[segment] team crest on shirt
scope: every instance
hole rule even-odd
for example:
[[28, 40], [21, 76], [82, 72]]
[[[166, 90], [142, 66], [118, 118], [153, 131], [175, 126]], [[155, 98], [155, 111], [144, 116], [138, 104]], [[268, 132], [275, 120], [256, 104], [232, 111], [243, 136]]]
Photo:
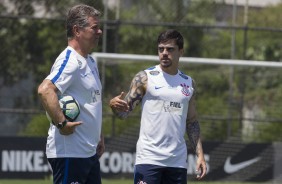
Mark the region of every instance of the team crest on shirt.
[[187, 86], [184, 82], [184, 84], [180, 84], [182, 87], [181, 92], [186, 96], [190, 96], [190, 92], [189, 88], [191, 87]]
[[147, 182], [141, 181], [140, 181], [136, 184], [147, 184]]
[[150, 73], [149, 71], [150, 75], [156, 76], [157, 75], [161, 72], [157, 71], [150, 71]]

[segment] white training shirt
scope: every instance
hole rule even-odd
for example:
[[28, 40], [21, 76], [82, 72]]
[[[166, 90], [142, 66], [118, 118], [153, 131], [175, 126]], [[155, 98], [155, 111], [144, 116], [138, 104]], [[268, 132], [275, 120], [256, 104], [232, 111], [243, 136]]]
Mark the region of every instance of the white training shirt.
[[78, 117], [75, 121], [82, 121], [82, 124], [76, 127], [73, 134], [65, 136], [60, 134], [58, 129], [53, 125], [51, 123], [48, 133], [46, 149], [47, 158], [74, 157], [84, 158], [93, 156], [96, 152], [96, 148], [100, 138], [102, 122], [102, 107], [101, 94], [102, 88], [96, 61], [89, 55], [85, 58], [76, 52], [72, 47], [68, 46], [58, 57], [52, 67], [51, 72], [46, 78], [52, 81], [62, 94], [71, 95], [77, 100], [80, 106], [80, 113]]
[[187, 149], [184, 136], [186, 131], [186, 121], [189, 101], [193, 94], [192, 79], [180, 71], [175, 75], [170, 75], [162, 71], [159, 65], [145, 70], [148, 78], [146, 94], [144, 96], [142, 100], [142, 112], [140, 134], [137, 144], [136, 157], [136, 164], [150, 164], [169, 167], [187, 168]]

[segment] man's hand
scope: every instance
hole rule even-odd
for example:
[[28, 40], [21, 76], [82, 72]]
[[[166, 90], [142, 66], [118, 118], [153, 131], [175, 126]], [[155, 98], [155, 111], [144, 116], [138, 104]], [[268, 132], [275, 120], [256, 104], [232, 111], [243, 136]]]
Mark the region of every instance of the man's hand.
[[78, 122], [67, 122], [65, 126], [61, 129], [59, 130], [60, 132], [60, 134], [65, 135], [69, 135], [73, 133], [74, 133], [76, 127], [82, 124], [82, 122], [80, 121]]
[[202, 179], [207, 173], [207, 169], [205, 159], [200, 157], [200, 159], [199, 157], [197, 161], [196, 172], [197, 176], [196, 177], [198, 180]]
[[104, 138], [102, 134], [101, 137], [96, 149], [96, 152], [99, 158], [101, 157], [105, 150]]
[[125, 100], [124, 99], [124, 98], [126, 94], [123, 92], [121, 92], [121, 94], [117, 96], [110, 100], [110, 104], [109, 104], [113, 111], [116, 112], [128, 112], [129, 110], [129, 106]]

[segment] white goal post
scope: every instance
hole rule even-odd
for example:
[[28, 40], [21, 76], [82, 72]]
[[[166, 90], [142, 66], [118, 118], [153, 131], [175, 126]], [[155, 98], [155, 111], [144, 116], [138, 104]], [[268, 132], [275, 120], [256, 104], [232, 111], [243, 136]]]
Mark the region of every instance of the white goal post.
[[[179, 62], [188, 63], [209, 64], [221, 65], [240, 66], [248, 66], [261, 67], [265, 67], [282, 68], [282, 62], [274, 61], [266, 61], [246, 60], [226, 59], [205, 58], [185, 57], [181, 57]], [[118, 59], [125, 60], [144, 61], [158, 61], [158, 56], [148, 55], [127, 54], [106, 53], [99, 53], [94, 52], [92, 55], [98, 63], [100, 59]]]

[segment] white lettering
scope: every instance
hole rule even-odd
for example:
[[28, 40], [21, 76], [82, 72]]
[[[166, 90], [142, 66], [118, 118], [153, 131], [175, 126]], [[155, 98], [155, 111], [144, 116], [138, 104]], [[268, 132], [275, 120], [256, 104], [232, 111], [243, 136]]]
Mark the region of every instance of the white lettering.
[[194, 174], [196, 169], [197, 160], [197, 156], [196, 155], [188, 154], [188, 161], [187, 174]]
[[47, 171], [43, 168], [46, 168], [43, 162], [44, 155], [42, 151], [35, 151], [34, 154], [34, 170], [41, 172]]
[[15, 171], [20, 171], [21, 169], [21, 161], [20, 163], [21, 157], [21, 152], [19, 151], [15, 151], [16, 156], [15, 157], [15, 165], [16, 163]]
[[11, 152], [7, 151], [3, 150], [5, 151], [2, 151], [2, 167], [1, 165], [2, 171], [14, 171], [14, 166], [15, 164], [14, 153], [12, 150]]
[[[20, 152], [22, 153], [22, 159], [19, 158], [18, 164], [19, 162], [21, 165], [22, 166], [20, 171], [33, 171], [32, 159], [33, 153], [32, 151], [24, 151]], [[17, 152], [21, 153], [18, 151], [17, 151]], [[21, 161], [23, 162], [20, 162]]]
[[34, 151], [14, 150], [3, 150], [1, 156], [2, 165], [1, 166], [1, 170], [4, 172], [9, 172], [13, 171], [20, 172], [48, 172], [50, 168], [49, 168], [48, 164], [44, 164], [44, 152], [42, 151]]
[[121, 165], [122, 167], [121, 159], [121, 155], [117, 152], [113, 152], [109, 160], [109, 167], [110, 167], [112, 172], [115, 173], [117, 173], [121, 171]]
[[123, 152], [122, 154], [123, 164], [122, 168], [122, 172], [125, 173], [130, 172], [128, 173], [133, 173], [134, 169], [134, 167], [135, 159], [132, 159], [136, 157], [133, 155], [135, 154]]
[[[121, 152], [116, 152], [108, 153], [110, 152], [105, 152], [100, 159], [100, 166], [101, 172], [106, 173], [132, 173], [134, 172], [135, 154], [136, 153], [125, 152], [119, 153]], [[193, 154], [188, 154], [188, 161], [187, 174], [196, 174], [196, 169], [197, 157]], [[204, 156], [206, 161], [208, 172], [209, 170], [209, 155], [205, 154]]]
[[104, 152], [100, 159], [100, 166], [101, 172], [106, 173], [108, 173], [110, 170], [107, 164], [108, 163], [109, 155], [110, 155], [109, 152], [105, 152], [105, 154]]
[[206, 161], [207, 170], [207, 174], [208, 173], [210, 169], [208, 168], [210, 168], [209, 163], [210, 159], [210, 155], [204, 154], [204, 157]]
[[125, 173], [133, 173], [134, 169], [135, 157], [135, 153], [123, 152], [122, 153], [116, 152], [111, 153], [107, 152], [105, 152], [100, 159], [100, 166], [101, 172], [106, 173], [111, 173], [109, 172], [116, 173], [120, 173], [118, 172]]

